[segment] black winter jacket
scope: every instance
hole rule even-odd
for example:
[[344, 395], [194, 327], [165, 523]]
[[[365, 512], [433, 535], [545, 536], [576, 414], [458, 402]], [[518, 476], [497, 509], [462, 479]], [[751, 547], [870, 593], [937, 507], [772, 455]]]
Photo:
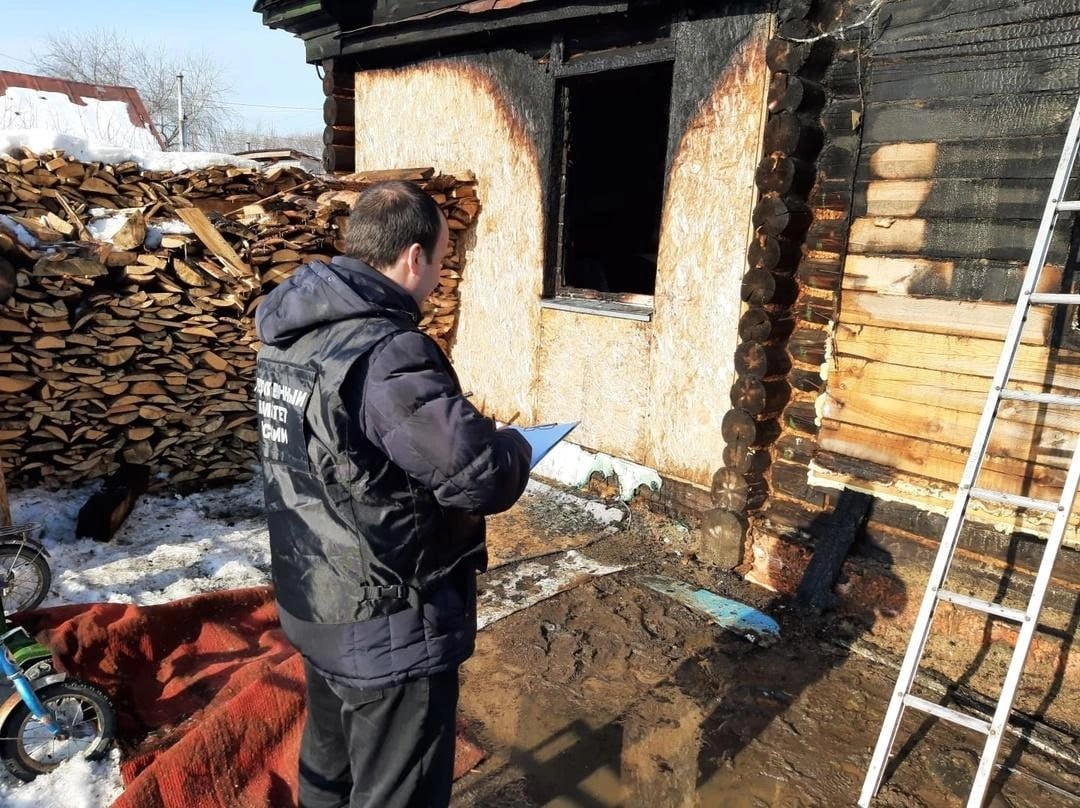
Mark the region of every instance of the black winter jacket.
[[353, 687], [380, 688], [456, 667], [472, 653], [475, 636], [475, 573], [486, 568], [484, 515], [508, 509], [522, 493], [528, 478], [530, 448], [513, 430], [498, 430], [463, 397], [455, 374], [438, 346], [418, 329], [419, 312], [413, 299], [392, 281], [359, 261], [338, 257], [329, 264], [307, 264], [267, 296], [257, 311], [257, 330], [264, 347], [259, 351], [256, 386], [274, 584], [283, 630], [314, 667], [328, 679]]

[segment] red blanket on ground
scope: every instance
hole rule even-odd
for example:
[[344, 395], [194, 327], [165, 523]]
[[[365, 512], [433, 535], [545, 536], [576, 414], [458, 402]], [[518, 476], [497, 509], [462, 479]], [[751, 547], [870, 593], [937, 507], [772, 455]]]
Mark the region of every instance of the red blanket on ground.
[[[280, 630], [271, 589], [261, 588], [208, 593], [162, 605], [143, 607], [121, 604], [76, 605], [42, 610], [25, 615], [19, 622], [35, 633], [45, 630], [59, 666], [72, 675], [98, 685], [112, 697], [118, 713], [125, 791], [112, 808], [291, 808], [296, 805], [296, 766], [304, 715], [304, 677], [301, 661]], [[455, 779], [482, 760], [482, 751], [463, 737], [459, 726]]]

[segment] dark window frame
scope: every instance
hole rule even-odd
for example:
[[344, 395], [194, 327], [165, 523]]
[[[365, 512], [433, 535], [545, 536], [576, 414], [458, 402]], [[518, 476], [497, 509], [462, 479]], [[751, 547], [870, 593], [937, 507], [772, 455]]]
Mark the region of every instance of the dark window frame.
[[[565, 246], [563, 242], [565, 231], [565, 188], [568, 139], [566, 130], [569, 95], [568, 80], [598, 74], [611, 74], [626, 69], [668, 63], [674, 71], [675, 51], [673, 40], [667, 38], [642, 44], [581, 53], [565, 58], [562, 39], [556, 38], [553, 42], [548, 61], [548, 70], [554, 82], [554, 108], [552, 122], [552, 154], [550, 170], [550, 189], [547, 219], [549, 223], [542, 298], [548, 301], [589, 301], [592, 313], [603, 313], [603, 304], [612, 304], [612, 309], [619, 310], [629, 307], [643, 311], [651, 310], [655, 295], [623, 292], [606, 292], [564, 284]], [[667, 143], [661, 204], [666, 196], [670, 151], [670, 128], [666, 135]]]

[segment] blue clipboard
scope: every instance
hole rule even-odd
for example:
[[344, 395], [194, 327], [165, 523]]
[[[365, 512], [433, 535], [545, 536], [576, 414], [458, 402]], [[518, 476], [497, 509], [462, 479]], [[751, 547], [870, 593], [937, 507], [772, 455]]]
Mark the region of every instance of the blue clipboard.
[[508, 427], [517, 431], [526, 438], [532, 450], [530, 469], [534, 468], [550, 451], [555, 445], [566, 437], [580, 422], [562, 423], [548, 424], [530, 427], [518, 427], [514, 426]]

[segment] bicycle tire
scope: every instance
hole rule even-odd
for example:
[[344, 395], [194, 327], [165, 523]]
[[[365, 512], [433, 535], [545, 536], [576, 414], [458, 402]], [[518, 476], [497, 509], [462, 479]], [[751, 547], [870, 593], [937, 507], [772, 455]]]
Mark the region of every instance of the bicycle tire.
[[74, 731], [77, 737], [63, 741], [54, 739], [44, 725], [33, 716], [24, 702], [16, 706], [0, 728], [0, 755], [8, 771], [19, 780], [29, 782], [39, 775], [48, 773], [65, 761], [79, 755], [95, 761], [104, 757], [111, 745], [116, 732], [116, 713], [108, 697], [96, 687], [77, 679], [45, 686], [36, 694], [46, 708], [53, 710], [61, 724]]
[[7, 544], [0, 546], [0, 589], [2, 593], [5, 614], [10, 614], [35, 608], [45, 599], [52, 582], [52, 571], [47, 557], [35, 547]]

